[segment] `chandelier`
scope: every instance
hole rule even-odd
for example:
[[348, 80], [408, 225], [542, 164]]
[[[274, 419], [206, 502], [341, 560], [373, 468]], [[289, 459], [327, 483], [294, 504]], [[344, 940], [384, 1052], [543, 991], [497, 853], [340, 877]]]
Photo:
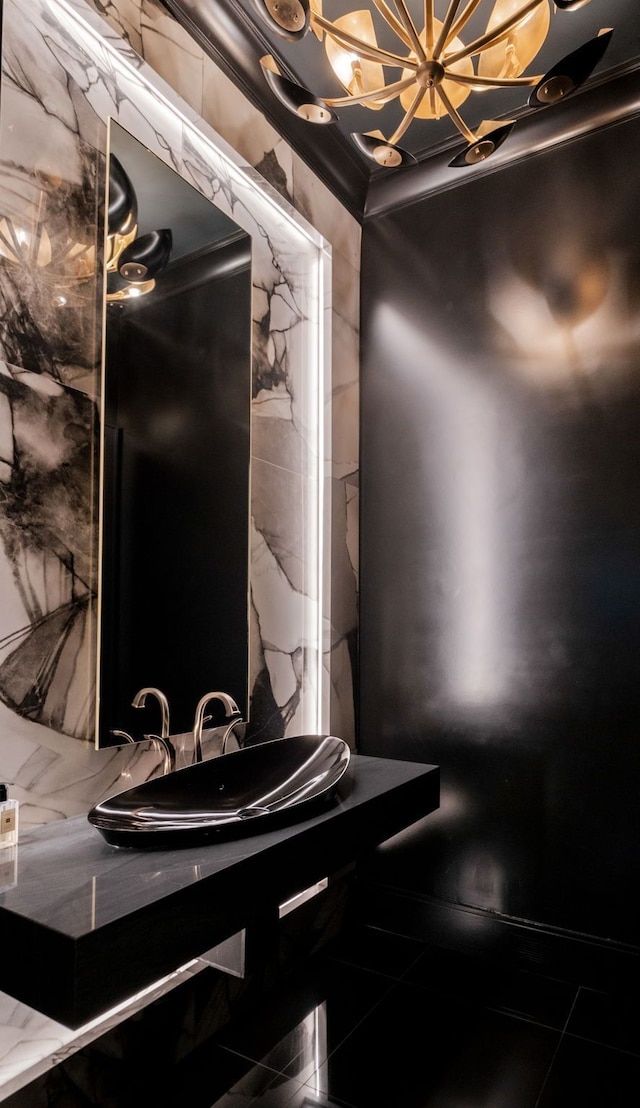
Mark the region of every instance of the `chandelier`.
[[[458, 111], [472, 92], [511, 88], [531, 89], [527, 105], [532, 108], [553, 104], [567, 97], [586, 80], [604, 54], [613, 31], [605, 28], [543, 74], [528, 76], [525, 71], [543, 47], [549, 31], [552, 6], [561, 11], [577, 10], [590, 0], [492, 0], [492, 9], [487, 0], [421, 0], [420, 27], [405, 0], [392, 0], [394, 9], [384, 0], [371, 0], [383, 23], [378, 22], [386, 41], [391, 31], [398, 52], [379, 45], [372, 9], [353, 11], [331, 21], [323, 15], [322, 0], [252, 0], [263, 18], [278, 36], [296, 42], [311, 30], [323, 44], [330, 66], [347, 95], [320, 98], [284, 75], [272, 54], [260, 59], [264, 75], [275, 96], [293, 113], [311, 123], [322, 125], [337, 121], [339, 109], [360, 105], [377, 112], [392, 101], [399, 100], [403, 113], [399, 123], [387, 138], [379, 129], [350, 135], [362, 152], [379, 166], [394, 167], [416, 163], [416, 158], [399, 144], [414, 119], [436, 120], [447, 115], [467, 144], [449, 164], [457, 168], [482, 162], [504, 143], [516, 121], [484, 120], [474, 131]], [[479, 9], [489, 14], [485, 30], [470, 32], [472, 18], [480, 19]], [[392, 81], [386, 78], [385, 69], [394, 71]]]

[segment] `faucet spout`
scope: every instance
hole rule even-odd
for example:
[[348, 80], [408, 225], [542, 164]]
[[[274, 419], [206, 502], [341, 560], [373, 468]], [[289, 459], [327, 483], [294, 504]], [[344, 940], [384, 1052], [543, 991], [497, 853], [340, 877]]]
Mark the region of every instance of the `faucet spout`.
[[229, 694], [222, 692], [211, 692], [204, 695], [197, 704], [193, 730], [194, 748], [193, 765], [202, 761], [202, 736], [205, 719], [205, 711], [211, 700], [218, 700], [222, 702], [225, 708], [225, 718], [229, 720], [236, 718], [238, 722], [241, 716], [240, 708]]
[[160, 689], [153, 687], [146, 687], [139, 690], [134, 697], [132, 703], [132, 707], [139, 709], [145, 707], [147, 696], [152, 695], [159, 702], [161, 709], [161, 732], [160, 737], [168, 740], [170, 731], [169, 722], [169, 707], [167, 699], [165, 695]]
[[135, 744], [135, 739], [125, 731], [118, 729], [110, 729], [109, 734], [116, 738], [121, 739], [125, 743]]

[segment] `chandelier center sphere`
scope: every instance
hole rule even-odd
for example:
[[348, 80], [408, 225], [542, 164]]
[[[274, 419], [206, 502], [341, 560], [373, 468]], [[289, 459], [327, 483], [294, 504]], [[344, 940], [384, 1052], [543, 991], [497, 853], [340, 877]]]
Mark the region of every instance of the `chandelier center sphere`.
[[445, 76], [445, 68], [441, 63], [433, 60], [426, 60], [420, 64], [415, 74], [418, 85], [425, 89], [429, 89], [438, 86], [443, 80]]

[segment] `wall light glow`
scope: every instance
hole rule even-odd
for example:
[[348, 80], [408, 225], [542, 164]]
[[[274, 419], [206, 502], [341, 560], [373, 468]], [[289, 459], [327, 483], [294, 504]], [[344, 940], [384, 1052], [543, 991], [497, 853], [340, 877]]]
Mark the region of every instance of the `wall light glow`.
[[506, 582], [503, 565], [505, 538], [500, 507], [503, 476], [500, 466], [500, 439], [504, 431], [489, 385], [457, 361], [454, 352], [431, 341], [394, 307], [383, 304], [376, 315], [375, 328], [379, 343], [402, 334], [402, 359], [397, 358], [397, 345], [389, 364], [396, 366], [397, 388], [411, 391], [413, 421], [406, 434], [423, 444], [421, 484], [429, 486], [442, 531], [437, 537], [446, 571], [446, 586], [438, 599], [441, 615], [438, 662], [444, 676], [443, 696], [458, 706], [475, 707], [492, 704], [504, 695], [509, 669], [508, 628], [504, 620]]

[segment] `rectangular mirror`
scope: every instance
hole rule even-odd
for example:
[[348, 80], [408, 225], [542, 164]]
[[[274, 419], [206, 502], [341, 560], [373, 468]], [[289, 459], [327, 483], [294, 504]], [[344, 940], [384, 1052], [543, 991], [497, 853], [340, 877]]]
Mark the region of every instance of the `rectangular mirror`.
[[222, 690], [234, 697], [246, 720], [248, 708], [248, 598], [251, 364], [251, 239], [244, 231], [116, 123], [110, 119], [106, 249], [107, 259], [101, 443], [97, 746], [123, 743], [122, 731], [136, 740], [160, 730], [160, 707], [151, 699], [141, 711], [130, 704], [138, 689], [158, 686], [169, 699], [173, 735], [192, 729], [197, 700], [211, 690]]

